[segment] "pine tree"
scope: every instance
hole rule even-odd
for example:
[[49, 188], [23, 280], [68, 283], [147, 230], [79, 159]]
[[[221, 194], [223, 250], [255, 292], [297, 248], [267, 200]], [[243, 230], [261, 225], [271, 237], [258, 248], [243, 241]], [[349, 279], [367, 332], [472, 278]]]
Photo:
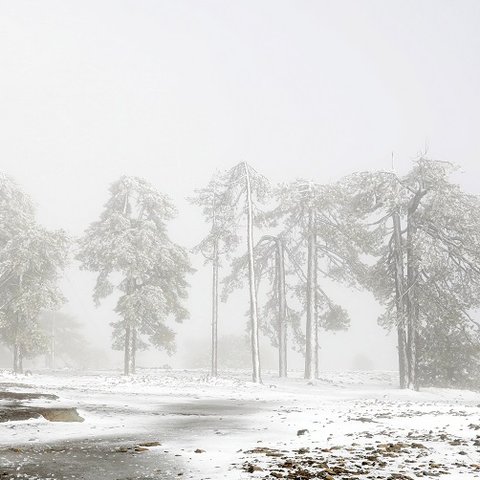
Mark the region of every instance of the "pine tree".
[[352, 238], [357, 229], [355, 218], [346, 210], [341, 207], [343, 191], [335, 185], [319, 185], [301, 179], [291, 183], [280, 186], [276, 191], [277, 206], [266, 216], [272, 227], [280, 227], [280, 234], [284, 239], [287, 255], [298, 276], [297, 294], [306, 315], [305, 340], [305, 370], [304, 375], [306, 379], [315, 379], [318, 373], [319, 328], [338, 330], [347, 328], [349, 321], [347, 312], [341, 307], [333, 302], [319, 283], [319, 274], [338, 280], [346, 281], [353, 285], [356, 280], [356, 271], [362, 269]]
[[47, 231], [36, 224], [33, 205], [30, 200], [9, 177], [0, 173], [0, 339], [13, 349], [13, 370], [20, 373], [23, 369], [23, 358], [35, 355], [44, 350], [46, 340], [38, 326], [38, 315], [44, 309], [57, 308], [63, 301], [63, 297], [57, 285], [59, 277], [65, 265], [69, 241], [64, 231]]
[[4, 247], [0, 253], [0, 268], [8, 280], [4, 282], [1, 290], [2, 302], [2, 318], [0, 334], [4, 342], [12, 346], [14, 354], [13, 370], [20, 373], [23, 369], [23, 358], [36, 355], [46, 348], [46, 338], [42, 333], [38, 325], [38, 317], [42, 310], [53, 310], [57, 308], [64, 302], [64, 298], [58, 287], [58, 281], [66, 263], [69, 241], [67, 235], [62, 231], [50, 232], [34, 224], [30, 224], [22, 228]]
[[236, 232], [235, 216], [232, 209], [227, 208], [223, 200], [225, 193], [220, 176], [216, 174], [206, 187], [195, 191], [195, 196], [190, 199], [191, 203], [201, 206], [205, 220], [210, 224], [210, 231], [194, 249], [194, 253], [201, 253], [205, 258], [205, 262], [212, 264], [212, 298], [211, 341], [211, 375], [215, 378], [218, 374], [218, 311], [219, 289], [219, 270], [221, 263], [221, 257], [225, 256], [229, 258], [232, 251], [239, 245], [240, 239]]
[[[300, 330], [300, 314], [290, 306], [289, 302], [293, 303], [295, 295], [295, 289], [291, 287], [290, 277], [297, 274], [292, 267], [288, 268], [288, 257], [286, 253], [283, 239], [275, 235], [263, 235], [254, 247], [255, 280], [256, 278], [255, 289], [257, 298], [262, 281], [268, 283], [267, 299], [261, 310], [262, 315], [259, 321], [259, 330], [270, 339], [272, 346], [278, 348], [279, 372], [279, 377], [287, 377], [288, 330], [292, 331], [294, 342], [293, 346], [304, 344], [304, 338]], [[235, 290], [244, 288], [244, 281], [248, 279], [248, 253], [233, 260], [230, 274], [224, 278], [223, 298], [225, 299]]]
[[269, 299], [264, 306], [262, 318], [265, 320], [261, 324], [265, 333], [269, 334], [272, 344], [278, 347], [279, 371], [279, 377], [287, 377], [288, 368], [287, 359], [287, 336], [288, 316], [287, 293], [285, 262], [285, 251], [283, 239], [278, 236], [268, 235], [264, 235], [260, 240], [256, 248], [256, 262], [258, 273], [258, 285], [263, 275], [269, 277], [272, 288], [269, 294]]
[[111, 185], [109, 198], [99, 220], [91, 224], [80, 241], [77, 257], [83, 269], [98, 272], [93, 296], [96, 303], [116, 291], [120, 294], [115, 310], [121, 319], [114, 323], [114, 346], [124, 348], [124, 371], [126, 375], [135, 372], [136, 350], [144, 344], [141, 337], [146, 337], [151, 345], [163, 348], [171, 354], [174, 350], [174, 332], [165, 322], [172, 316], [178, 323], [189, 317], [184, 302], [187, 297], [187, 287], [186, 276], [192, 271], [186, 250], [169, 239], [166, 223], [174, 217], [176, 211], [169, 199], [155, 190], [153, 186], [141, 178], [124, 176]]
[[[375, 241], [370, 243], [369, 250], [375, 245], [374, 251], [377, 261], [366, 278], [366, 284], [387, 309], [379, 322], [388, 328], [395, 326], [397, 330], [400, 380], [400, 387], [418, 389], [421, 381], [426, 384], [427, 372], [431, 366], [445, 361], [446, 352], [456, 349], [431, 349], [431, 343], [445, 344], [447, 332], [457, 332], [450, 338], [463, 339], [466, 351], [470, 351], [469, 344], [478, 340], [478, 326], [470, 313], [480, 305], [480, 270], [478, 266], [480, 259], [480, 199], [476, 196], [467, 194], [448, 179], [454, 167], [446, 162], [432, 161], [422, 157], [417, 160], [408, 174], [400, 177], [390, 172], [367, 172], [350, 176], [345, 181], [345, 186], [352, 194], [351, 199], [352, 209], [364, 220], [364, 228]], [[444, 328], [436, 328], [440, 323]]]
[[269, 184], [266, 178], [257, 172], [245, 162], [241, 162], [221, 176], [220, 187], [220, 195], [222, 207], [232, 215], [233, 232], [236, 234], [242, 221], [246, 217], [247, 226], [246, 230], [248, 275], [250, 306], [249, 310], [252, 363], [252, 378], [254, 382], [261, 383], [260, 349], [259, 344], [259, 330], [258, 309], [256, 291], [256, 275], [254, 253], [254, 226], [258, 217], [258, 204], [265, 202], [268, 196]]
[[34, 222], [34, 208], [30, 199], [17, 185], [11, 178], [0, 172], [0, 248], [3, 248], [25, 225]]
[[278, 348], [279, 377], [288, 377], [288, 347], [289, 331], [293, 338], [292, 347], [301, 349], [304, 343], [305, 338], [301, 331], [300, 320], [302, 315], [291, 306], [295, 303], [296, 291], [294, 282], [297, 272], [285, 244], [284, 238], [280, 235], [264, 235], [258, 243], [255, 249], [255, 260], [257, 271], [258, 284], [257, 290], [260, 286], [260, 282], [265, 278], [269, 281], [270, 290], [267, 294], [267, 301], [263, 304], [262, 314], [261, 329], [270, 339], [273, 346]]

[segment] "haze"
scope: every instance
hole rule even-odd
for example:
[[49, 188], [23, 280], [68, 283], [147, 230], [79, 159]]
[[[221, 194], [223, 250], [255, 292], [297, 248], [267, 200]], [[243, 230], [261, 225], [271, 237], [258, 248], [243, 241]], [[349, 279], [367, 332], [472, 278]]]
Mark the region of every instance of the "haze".
[[[80, 236], [86, 227], [99, 216], [110, 184], [122, 174], [142, 176], [173, 199], [180, 213], [170, 226], [174, 240], [191, 249], [207, 230], [199, 210], [185, 200], [197, 188], [204, 186], [213, 173], [245, 160], [275, 183], [302, 177], [324, 184], [353, 171], [391, 169], [393, 151], [397, 171], [405, 172], [419, 152], [428, 149], [429, 157], [458, 163], [466, 174], [458, 176], [464, 188], [478, 193], [480, 138], [478, 131], [480, 108], [480, 3], [476, 1], [266, 1], [259, 2], [189, 1], [1, 1], [0, 9], [0, 169], [13, 177], [37, 204], [39, 221], [50, 228], [65, 228], [72, 236]], [[367, 354], [375, 368], [396, 368], [395, 342], [375, 322], [381, 310], [368, 293], [350, 291], [329, 283], [330, 292], [350, 311], [353, 326], [347, 333], [322, 334], [321, 367], [327, 369], [351, 368], [355, 355]], [[193, 258], [197, 273], [190, 277], [189, 320], [179, 327], [177, 353], [172, 359], [152, 349], [139, 355], [139, 365], [187, 365], [195, 346], [207, 347], [210, 334], [210, 273], [199, 256]], [[91, 299], [94, 276], [80, 271], [73, 261], [62, 284], [69, 303], [63, 308], [85, 325], [86, 337], [109, 354], [113, 366], [121, 367], [121, 356], [110, 353], [113, 298], [96, 310]], [[246, 329], [247, 297], [235, 296], [228, 305], [221, 304], [219, 334]]]

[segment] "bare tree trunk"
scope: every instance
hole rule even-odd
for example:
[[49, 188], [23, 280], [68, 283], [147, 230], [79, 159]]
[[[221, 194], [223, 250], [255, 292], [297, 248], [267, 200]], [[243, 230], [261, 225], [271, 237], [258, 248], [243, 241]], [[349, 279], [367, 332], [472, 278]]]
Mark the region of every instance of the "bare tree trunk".
[[22, 346], [20, 343], [18, 346], [18, 373], [22, 373], [24, 372], [23, 367], [23, 351]]
[[277, 276], [278, 300], [278, 332], [279, 354], [279, 377], [287, 377], [287, 321], [286, 302], [285, 279], [284, 250], [282, 238], [276, 238]]
[[18, 312], [17, 314], [16, 312], [15, 319], [14, 337], [13, 342], [13, 369], [14, 373], [20, 373], [20, 351], [19, 334], [19, 330], [20, 326], [19, 325], [20, 321]]
[[219, 279], [218, 275], [219, 269], [219, 242], [216, 231], [217, 225], [216, 189], [216, 180], [213, 185], [212, 208], [212, 231], [215, 235], [213, 244], [212, 267], [212, 308], [211, 331], [211, 377], [218, 377], [218, 287]]
[[132, 327], [131, 334], [131, 345], [130, 366], [130, 373], [135, 375], [136, 371], [136, 363], [137, 341], [137, 329], [134, 327]]
[[50, 353], [49, 368], [54, 370], [55, 366], [55, 330], [56, 326], [55, 322], [56, 318], [55, 317], [55, 313], [52, 313], [51, 324], [51, 330], [50, 349]]
[[417, 330], [417, 324], [418, 308], [416, 302], [416, 290], [417, 272], [416, 261], [414, 257], [413, 244], [414, 225], [412, 215], [414, 213], [409, 210], [407, 217], [407, 283], [408, 287], [407, 294], [407, 324], [408, 328], [407, 337], [407, 364], [408, 368], [407, 379], [407, 388], [418, 390], [417, 371], [417, 354], [416, 350]]
[[[19, 336], [20, 332], [20, 314], [16, 311], [15, 316], [14, 338], [13, 367], [14, 373], [23, 373], [23, 368], [21, 358], [21, 349]], [[23, 277], [21, 274], [19, 277], [19, 288], [21, 288], [23, 281]]]
[[213, 253], [212, 270], [212, 303], [211, 346], [212, 350], [211, 355], [211, 373], [212, 377], [217, 377], [218, 373], [218, 241], [215, 240]]
[[[127, 321], [125, 328], [124, 358], [124, 375], [130, 375], [131, 359], [131, 326]], [[123, 213], [130, 222], [130, 215], [128, 214], [129, 194], [128, 190], [125, 195]], [[126, 294], [128, 295], [130, 292], [130, 280], [128, 277], [126, 280]]]
[[401, 234], [401, 219], [397, 210], [392, 215], [394, 231], [394, 246], [395, 268], [396, 302], [397, 324], [398, 361], [399, 367], [399, 384], [401, 389], [405, 389], [407, 384], [406, 371], [406, 366], [407, 362], [406, 353], [405, 311], [405, 292], [404, 261], [403, 248]]
[[422, 199], [429, 191], [425, 189], [422, 189], [421, 185], [409, 203], [407, 215], [407, 289], [406, 293], [407, 303], [407, 339], [406, 343], [407, 347], [407, 387], [415, 390], [419, 390], [417, 371], [418, 367], [417, 350], [418, 326], [419, 314], [417, 294], [418, 268], [418, 264], [415, 255], [413, 242], [416, 228], [414, 215], [418, 208]]
[[130, 361], [131, 353], [131, 329], [130, 325], [127, 324], [125, 328], [125, 334], [124, 355], [124, 375], [130, 375], [130, 371], [131, 359]]
[[319, 377], [319, 348], [320, 350], [319, 341], [319, 333], [318, 316], [317, 312], [318, 308], [316, 306], [315, 311], [314, 334], [314, 373], [315, 378], [318, 379]]
[[410, 388], [412, 388], [416, 391], [419, 391], [418, 366], [418, 352], [417, 348], [418, 342], [418, 320], [419, 316], [418, 303], [416, 297], [416, 291], [414, 291], [414, 296], [412, 324], [413, 326], [411, 334], [412, 338], [411, 343], [411, 359], [412, 357], [411, 366], [412, 371], [411, 374], [411, 384]]
[[317, 273], [318, 271], [318, 258], [317, 251], [315, 251], [315, 263], [314, 286], [315, 290], [314, 297], [314, 358], [315, 378], [319, 378], [319, 314], [319, 310], [318, 277]]
[[[127, 318], [125, 329], [124, 360], [124, 375], [135, 374], [136, 362], [137, 334], [136, 326]], [[126, 296], [131, 295], [136, 287], [135, 279], [127, 278], [126, 283]]]
[[14, 373], [20, 373], [19, 364], [19, 344], [16, 342], [15, 341], [13, 348], [13, 369]]
[[257, 383], [261, 383], [261, 372], [260, 367], [259, 344], [258, 320], [257, 307], [257, 301], [255, 288], [256, 284], [255, 280], [253, 231], [253, 208], [251, 194], [250, 174], [247, 162], [244, 163], [245, 169], [247, 199], [247, 238], [249, 265], [249, 279], [250, 301], [251, 335], [252, 367], [252, 374], [253, 382]]
[[22, 346], [18, 339], [15, 339], [13, 355], [13, 369], [14, 373], [23, 373], [23, 357]]
[[315, 286], [315, 252], [316, 252], [314, 224], [314, 213], [311, 207], [309, 214], [308, 239], [308, 259], [307, 282], [307, 309], [306, 332], [305, 365], [304, 379], [312, 380], [315, 378], [314, 365], [314, 333], [315, 311], [315, 295], [316, 291]]

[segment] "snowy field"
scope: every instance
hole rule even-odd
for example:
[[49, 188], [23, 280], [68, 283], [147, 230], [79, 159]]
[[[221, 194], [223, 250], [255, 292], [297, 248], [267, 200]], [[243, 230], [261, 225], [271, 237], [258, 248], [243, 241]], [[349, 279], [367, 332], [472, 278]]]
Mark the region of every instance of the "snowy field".
[[293, 378], [279, 380], [273, 373], [263, 373], [263, 386], [251, 383], [247, 372], [224, 372], [220, 379], [213, 379], [203, 370], [187, 371], [142, 369], [133, 378], [126, 378], [115, 372], [97, 372], [79, 375], [69, 372], [15, 376], [7, 372], [0, 372], [1, 391], [52, 393], [60, 396], [59, 400], [31, 400], [25, 404], [75, 406], [85, 422], [79, 423], [50, 422], [40, 419], [0, 423], [0, 478], [121, 480], [186, 478], [209, 479], [289, 478], [294, 479], [387, 479], [394, 480], [441, 477], [451, 479], [480, 478], [480, 393], [442, 389], [426, 389], [420, 392], [397, 390], [395, 372], [324, 372], [321, 379], [309, 383], [292, 373]]

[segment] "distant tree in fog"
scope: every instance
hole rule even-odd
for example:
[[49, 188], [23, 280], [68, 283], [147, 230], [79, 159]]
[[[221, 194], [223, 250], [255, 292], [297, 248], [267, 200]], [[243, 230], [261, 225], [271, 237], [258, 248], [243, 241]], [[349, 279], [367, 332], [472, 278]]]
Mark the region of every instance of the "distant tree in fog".
[[92, 358], [87, 358], [92, 356], [92, 350], [83, 334], [80, 322], [72, 315], [62, 312], [45, 311], [40, 314], [39, 321], [39, 325], [43, 335], [47, 340], [47, 347], [45, 352], [46, 367], [54, 369], [60, 366], [76, 367], [83, 368], [96, 361]]
[[367, 172], [351, 175], [344, 180], [344, 186], [351, 196], [352, 213], [363, 219], [365, 232], [370, 240], [364, 246], [377, 260], [364, 279], [366, 285], [387, 309], [379, 321], [387, 327], [397, 328], [400, 386], [417, 389], [422, 384], [433, 384], [440, 376], [453, 376], [448, 371], [455, 371], [459, 381], [477, 375], [479, 370], [480, 325], [471, 313], [480, 306], [480, 197], [466, 193], [448, 179], [454, 167], [446, 162], [433, 161], [422, 157], [415, 162], [413, 168], [405, 175], [400, 177], [391, 172]]
[[36, 224], [32, 205], [29, 200], [8, 177], [0, 176], [0, 223], [1, 227], [0, 254], [0, 339], [13, 349], [13, 370], [20, 373], [23, 369], [23, 358], [36, 355], [46, 348], [46, 339], [38, 325], [38, 316], [42, 310], [57, 308], [64, 300], [57, 284], [66, 262], [69, 243], [67, 235], [62, 231], [49, 231]]
[[[242, 334], [227, 334], [219, 336], [218, 343], [218, 361], [223, 369], [244, 369], [248, 370], [251, 366], [250, 341], [249, 336]], [[211, 366], [211, 358], [208, 350], [201, 345], [197, 344], [196, 348], [188, 350], [185, 360], [185, 365], [189, 367], [198, 368], [205, 368]]]
[[170, 200], [142, 178], [124, 176], [111, 185], [109, 198], [98, 221], [92, 223], [80, 240], [77, 258], [81, 263], [81, 268], [98, 273], [93, 295], [95, 303], [117, 291], [120, 295], [115, 310], [122, 319], [114, 323], [114, 347], [124, 349], [124, 374], [134, 373], [137, 348], [143, 344], [141, 336], [145, 337], [152, 345], [163, 348], [170, 352], [174, 351], [174, 331], [165, 323], [171, 316], [179, 323], [189, 316], [184, 304], [187, 297], [187, 285], [186, 277], [192, 270], [186, 250], [172, 241], [167, 233], [167, 222], [173, 218], [176, 211]]
[[240, 239], [236, 232], [237, 228], [235, 220], [234, 210], [227, 205], [224, 200], [226, 193], [225, 187], [219, 174], [214, 176], [205, 188], [195, 190], [195, 196], [190, 199], [191, 203], [201, 207], [206, 221], [210, 226], [210, 231], [194, 249], [194, 253], [201, 253], [205, 258], [206, 263], [212, 263], [212, 308], [211, 331], [211, 375], [216, 377], [218, 373], [218, 303], [219, 269], [222, 256], [227, 256], [238, 246]]

